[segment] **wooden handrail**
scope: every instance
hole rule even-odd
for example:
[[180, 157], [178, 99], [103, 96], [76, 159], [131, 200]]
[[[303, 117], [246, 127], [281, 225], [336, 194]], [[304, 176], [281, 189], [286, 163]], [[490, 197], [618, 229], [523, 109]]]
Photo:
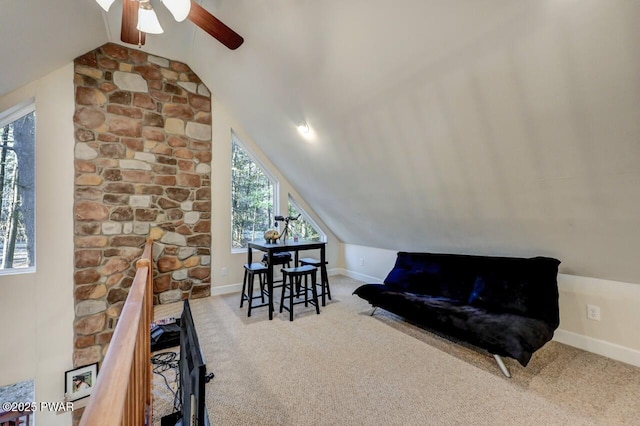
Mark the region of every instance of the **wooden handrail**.
[[153, 312], [153, 282], [152, 242], [150, 238], [146, 244], [141, 259], [137, 261], [135, 278], [124, 305], [87, 406], [80, 421], [80, 426], [110, 426], [114, 425], [133, 426], [145, 425], [145, 419], [151, 419], [151, 387], [152, 373], [150, 357], [150, 328]]

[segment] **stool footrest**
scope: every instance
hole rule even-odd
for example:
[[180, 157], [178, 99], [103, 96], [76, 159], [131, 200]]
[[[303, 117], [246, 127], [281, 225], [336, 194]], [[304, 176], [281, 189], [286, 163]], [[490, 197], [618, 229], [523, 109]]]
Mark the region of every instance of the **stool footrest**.
[[313, 266], [319, 268], [321, 273], [321, 277], [317, 285], [320, 286], [321, 290], [318, 294], [322, 300], [322, 306], [326, 306], [326, 300], [327, 296], [330, 300], [332, 300], [328, 277], [327, 269], [328, 261], [322, 262], [316, 258], [305, 257], [298, 260], [299, 264], [302, 266]]
[[[248, 303], [247, 316], [250, 317], [252, 309], [265, 306], [270, 306], [270, 295], [268, 291], [265, 291], [265, 286], [267, 282], [268, 268], [259, 263], [243, 264], [244, 268], [244, 275], [241, 293], [240, 309], [246, 300]], [[255, 275], [258, 275], [260, 288], [256, 295], [254, 291], [254, 281]], [[261, 304], [255, 304], [253, 303], [256, 298], [260, 299]]]
[[[310, 305], [317, 306], [315, 302], [311, 299], [307, 301], [303, 300], [293, 302], [293, 305], [301, 304], [305, 304], [306, 303]], [[283, 305], [282, 308], [290, 312], [290, 310], [288, 306], [287, 305]]]
[[[317, 288], [316, 275], [318, 268], [308, 265], [282, 269], [283, 279], [283, 286], [281, 294], [280, 307], [280, 313], [285, 309], [289, 312], [289, 319], [293, 322], [293, 309], [294, 305], [304, 303], [306, 306], [310, 305], [315, 306], [316, 314], [320, 314]], [[294, 297], [298, 299], [303, 297], [303, 300], [294, 301]], [[287, 298], [289, 302], [287, 307], [285, 304]], [[312, 282], [307, 282], [310, 277]], [[311, 292], [311, 298], [309, 298], [309, 292]], [[288, 291], [288, 295], [284, 294]]]

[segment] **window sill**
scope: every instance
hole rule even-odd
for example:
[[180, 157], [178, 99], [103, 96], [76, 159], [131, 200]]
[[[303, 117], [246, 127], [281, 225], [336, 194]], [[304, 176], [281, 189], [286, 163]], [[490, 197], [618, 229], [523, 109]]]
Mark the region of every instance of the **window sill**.
[[0, 276], [16, 275], [23, 274], [31, 274], [36, 272], [36, 268], [37, 267], [33, 266], [32, 267], [20, 268], [4, 269], [0, 269]]

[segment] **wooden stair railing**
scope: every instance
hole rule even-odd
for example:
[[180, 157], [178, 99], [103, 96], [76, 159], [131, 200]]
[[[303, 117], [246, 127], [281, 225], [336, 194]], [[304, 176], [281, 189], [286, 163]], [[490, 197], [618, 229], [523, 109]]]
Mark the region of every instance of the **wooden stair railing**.
[[150, 424], [152, 403], [151, 396], [151, 384], [152, 376], [150, 344], [150, 326], [153, 314], [153, 271], [152, 248], [153, 243], [150, 238], [146, 243], [142, 257], [136, 263], [136, 274], [123, 308], [97, 378], [96, 383], [81, 419], [80, 426], [111, 426], [115, 425], [136, 426]]

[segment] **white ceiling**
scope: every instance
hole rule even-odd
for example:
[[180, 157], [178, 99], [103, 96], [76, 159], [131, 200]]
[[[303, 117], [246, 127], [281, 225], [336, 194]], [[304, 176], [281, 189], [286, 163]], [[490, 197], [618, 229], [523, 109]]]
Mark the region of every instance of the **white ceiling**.
[[[627, 0], [205, 0], [200, 3], [246, 39], [237, 51], [230, 51], [189, 22], [174, 23], [157, 0], [153, 0], [166, 33], [148, 36], [146, 51], [188, 63], [229, 110], [334, 233], [346, 243], [393, 249], [509, 255], [548, 255], [560, 258], [565, 273], [640, 283], [640, 264], [637, 260], [640, 235], [640, 96], [639, 1]], [[0, 53], [4, 59], [0, 95], [37, 78], [109, 40], [119, 42], [120, 2], [105, 15], [93, 0], [0, 0]], [[311, 143], [300, 138], [294, 126], [306, 119], [317, 135]]]
[[26, 84], [68, 63], [76, 57], [107, 41], [103, 20], [94, 0], [57, 0], [53, 1], [37, 0], [0, 0], [0, 54], [2, 64], [0, 70], [0, 96]]

